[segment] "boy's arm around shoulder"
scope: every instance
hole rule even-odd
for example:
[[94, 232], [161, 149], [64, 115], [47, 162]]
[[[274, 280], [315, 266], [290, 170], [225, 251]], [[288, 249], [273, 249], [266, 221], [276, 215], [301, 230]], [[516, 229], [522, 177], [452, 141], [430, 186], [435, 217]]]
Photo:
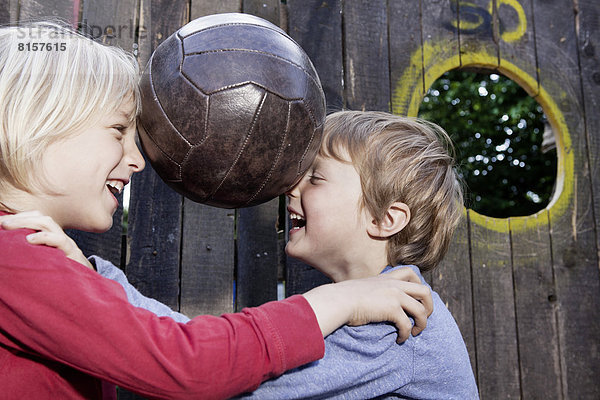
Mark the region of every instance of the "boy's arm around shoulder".
[[[284, 302], [221, 317], [204, 316], [196, 318], [187, 324], [179, 324], [169, 318], [160, 318], [145, 310], [131, 306], [119, 285], [69, 259], [59, 250], [45, 246], [31, 246], [24, 237], [31, 231], [7, 231], [0, 229], [0, 325], [4, 329], [0, 336], [0, 343], [15, 350], [39, 355], [65, 364], [143, 395], [174, 398], [223, 398], [257, 387], [261, 381], [294, 367], [319, 358], [324, 353], [321, 333], [308, 303], [300, 295]], [[128, 357], [123, 357], [123, 349], [127, 349]]]

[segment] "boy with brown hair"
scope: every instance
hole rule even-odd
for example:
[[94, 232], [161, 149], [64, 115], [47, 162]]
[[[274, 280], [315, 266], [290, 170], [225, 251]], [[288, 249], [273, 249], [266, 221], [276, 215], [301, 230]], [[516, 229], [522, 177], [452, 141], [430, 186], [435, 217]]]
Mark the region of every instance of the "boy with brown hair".
[[[462, 189], [454, 169], [454, 161], [449, 152], [451, 141], [444, 131], [432, 123], [379, 112], [360, 112], [345, 111], [332, 114], [327, 119], [320, 153], [306, 175], [288, 194], [292, 227], [286, 253], [308, 263], [337, 282], [378, 275], [407, 265], [417, 273], [435, 268], [446, 252], [462, 211]], [[478, 393], [466, 348], [456, 323], [438, 295], [434, 292], [434, 311], [428, 321], [428, 329], [398, 345], [393, 327], [384, 323], [355, 327], [342, 327], [326, 338], [326, 353], [323, 359], [289, 372], [279, 378], [266, 382], [248, 397], [263, 399], [326, 398], [363, 399], [385, 396], [426, 399], [478, 399]]]

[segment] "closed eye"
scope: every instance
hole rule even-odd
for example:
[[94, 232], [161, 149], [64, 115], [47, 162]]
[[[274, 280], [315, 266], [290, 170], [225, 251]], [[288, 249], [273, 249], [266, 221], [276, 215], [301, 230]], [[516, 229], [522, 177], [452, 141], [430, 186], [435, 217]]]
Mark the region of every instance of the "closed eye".
[[115, 125], [110, 128], [116, 130], [118, 133], [117, 137], [118, 139], [122, 139], [123, 137], [127, 132], [128, 127], [123, 125]]
[[314, 185], [315, 184], [316, 184], [320, 181], [324, 181], [325, 179], [321, 177], [314, 175], [309, 175], [309, 182]]

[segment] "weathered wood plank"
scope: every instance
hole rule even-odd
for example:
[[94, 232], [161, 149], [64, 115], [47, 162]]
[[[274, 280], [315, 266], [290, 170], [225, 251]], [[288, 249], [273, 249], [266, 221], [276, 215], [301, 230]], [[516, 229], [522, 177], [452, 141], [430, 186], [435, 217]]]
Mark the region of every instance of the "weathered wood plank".
[[492, 15], [491, 11], [488, 7], [490, 3], [489, 0], [475, 0], [467, 2], [451, 2], [453, 8], [456, 4], [458, 15], [457, 25], [459, 36], [461, 66], [484, 66], [489, 67], [491, 64], [495, 66], [499, 65], [498, 56], [498, 45], [494, 39], [494, 31], [497, 21], [496, 15]]
[[[441, 1], [422, 1], [421, 8], [423, 51], [424, 87], [426, 92], [440, 76], [449, 70], [460, 67], [458, 28], [458, 9], [453, 2]], [[448, 129], [452, 127], [444, 127]]]
[[[540, 83], [540, 92], [545, 91], [556, 105], [550, 108], [540, 100], [553, 127], [554, 132], [559, 135], [559, 175], [557, 181], [560, 196], [550, 210], [550, 216], [553, 263], [556, 285], [563, 396], [567, 398], [588, 399], [600, 398], [600, 387], [597, 380], [600, 373], [600, 359], [597, 352], [589, 347], [600, 342], [600, 285], [590, 178], [587, 157], [588, 152], [585, 135], [581, 82], [578, 60], [575, 15], [572, 2], [564, 0], [543, 1], [534, 0], [533, 4]], [[556, 12], [561, 12], [561, 18], [556, 18]]]
[[[341, 2], [340, 0], [329, 2], [318, 0], [301, 1], [297, 0], [287, 1], [289, 35], [295, 39], [306, 52], [316, 68], [324, 90], [329, 111], [340, 110], [343, 106], [343, 93], [342, 80], [343, 76]], [[324, 275], [310, 267], [288, 256], [286, 263], [286, 296], [304, 292], [314, 287], [330, 281]]]
[[29, 1], [21, 1], [18, 11], [18, 20], [23, 21], [36, 20], [59, 19], [66, 21], [76, 27], [79, 20], [79, 15], [81, 4], [81, 0], [47, 0], [41, 1], [31, 0]]
[[243, 0], [242, 5], [242, 11], [245, 13], [251, 14], [262, 18], [267, 20], [276, 25], [281, 27], [281, 23], [282, 9], [283, 6], [280, 0]]
[[343, 106], [343, 89], [342, 85], [343, 75], [342, 42], [341, 0], [328, 1], [318, 0], [289, 0], [287, 4], [289, 20], [288, 24], [290, 36], [295, 39], [306, 52], [315, 66], [319, 76], [325, 93], [328, 110], [340, 110]]
[[11, 5], [9, 0], [2, 0], [4, 1], [0, 1], [0, 24], [7, 24], [11, 22]]
[[[579, 23], [578, 42], [585, 115], [584, 116], [588, 146], [588, 157], [593, 190], [595, 223], [596, 230], [600, 224], [600, 115], [595, 111], [600, 109], [600, 9], [596, 0], [579, 0]], [[597, 245], [600, 249], [600, 236], [597, 235]]]
[[[600, 106], [600, 8], [596, 0], [579, 0], [579, 59], [580, 63], [585, 115], [584, 116], [588, 147], [588, 157], [593, 195], [594, 225], [596, 236], [596, 249], [600, 249], [600, 237], [597, 230], [600, 225], [600, 118], [597, 111]], [[590, 369], [590, 375], [600, 376], [600, 368], [599, 363], [600, 355], [597, 346], [591, 348], [590, 355], [591, 361], [588, 366], [582, 366]], [[593, 346], [600, 343], [600, 337], [597, 314], [592, 321], [591, 331], [587, 336]], [[586, 283], [591, 286], [591, 294], [597, 297], [590, 306], [598, 310], [598, 297], [600, 293], [593, 282]], [[595, 388], [591, 388], [586, 391], [586, 396], [593, 397], [600, 397], [598, 393], [598, 383]], [[590, 265], [588, 272], [592, 276], [593, 271]]]
[[110, 45], [116, 45], [127, 51], [132, 52], [135, 50], [134, 44], [136, 41], [136, 32], [138, 21], [138, 0], [127, 0], [123, 1], [111, 0], [104, 1], [96, 0], [92, 0], [83, 2], [83, 8], [82, 19], [80, 22], [81, 30], [87, 33], [97, 40]]
[[[523, 0], [510, 2], [502, 1], [493, 3], [494, 7], [492, 11], [496, 22], [494, 26], [494, 36], [499, 48], [500, 67], [504, 73], [518, 69], [519, 73], [508, 73], [509, 77], [517, 82], [528, 91], [530, 95], [535, 96], [538, 92], [538, 85], [537, 62], [535, 50], [535, 42], [533, 22], [533, 13], [531, 0]], [[521, 72], [531, 77], [531, 82], [524, 81]]]
[[242, 0], [191, 0], [191, 18], [192, 20], [203, 16], [220, 13], [241, 12], [242, 8]]
[[520, 397], [519, 371], [513, 287], [513, 278], [511, 264], [511, 253], [508, 220], [489, 218], [469, 210], [471, 241], [471, 247], [473, 286], [473, 301], [477, 356], [477, 375], [480, 394], [483, 399], [515, 399]]
[[235, 247], [233, 234], [235, 221], [235, 210], [226, 210], [199, 204], [185, 200], [183, 220], [181, 288], [181, 312], [191, 317], [203, 314], [219, 315], [223, 313], [234, 311], [233, 303], [234, 291], [234, 257]]
[[521, 382], [522, 398], [561, 399], [562, 395], [560, 380], [560, 368], [558, 336], [558, 329], [556, 321], [556, 297], [554, 284], [548, 214], [546, 209], [535, 215], [509, 219], [512, 249], [514, 282], [514, 289]]
[[[141, 292], [162, 302], [175, 309], [179, 309], [180, 246], [182, 230], [182, 197], [166, 186], [154, 171], [148, 162], [145, 170], [137, 174], [132, 181], [132, 186], [128, 240], [130, 247], [130, 255], [126, 268], [126, 272], [130, 280]], [[150, 42], [139, 47], [148, 49], [141, 57], [147, 57], [154, 48], [187, 21], [187, 1], [165, 1], [153, 0], [149, 6], [142, 9], [140, 19], [148, 30], [146, 40]]]
[[[600, 225], [600, 162], [599, 158], [600, 152], [600, 116], [597, 111], [600, 106], [600, 8], [597, 1], [591, 0], [579, 0], [579, 60], [581, 68], [581, 77], [582, 81], [586, 128], [588, 145], [588, 156], [592, 186], [596, 237], [596, 248], [600, 250], [600, 237], [597, 230]], [[600, 376], [600, 368], [598, 360], [600, 360], [600, 351], [597, 346], [590, 346], [590, 356], [591, 362], [589, 366], [591, 375]], [[595, 324], [588, 336], [594, 344], [600, 343], [600, 335], [598, 325], [598, 319], [596, 315]], [[595, 390], [589, 390], [589, 396], [598, 396], [597, 384]], [[591, 290], [595, 292], [596, 296], [600, 296], [600, 291], [594, 288], [592, 283]], [[598, 310], [598, 302], [597, 298], [591, 306]], [[589, 274], [593, 272], [590, 267]]]
[[360, 0], [360, 1], [343, 2], [344, 50], [344, 67], [345, 99], [346, 108], [353, 110], [373, 110], [390, 111], [390, 85], [387, 16], [386, 0]]
[[477, 369], [477, 363], [475, 341], [475, 331], [473, 315], [471, 266], [467, 211], [466, 210], [456, 230], [448, 252], [438, 267], [432, 271], [430, 283], [432, 287], [440, 296], [456, 320], [466, 345], [474, 373]]
[[424, 93], [423, 70], [423, 50], [421, 40], [421, 23], [419, 2], [388, 2], [388, 16], [390, 71], [390, 76], [392, 100], [392, 110], [393, 114], [416, 116]]
[[279, 197], [266, 203], [253, 207], [239, 209], [237, 213], [237, 264], [236, 287], [236, 307], [238, 311], [245, 307], [257, 306], [268, 301], [277, 300], [278, 258], [277, 224], [279, 205]]

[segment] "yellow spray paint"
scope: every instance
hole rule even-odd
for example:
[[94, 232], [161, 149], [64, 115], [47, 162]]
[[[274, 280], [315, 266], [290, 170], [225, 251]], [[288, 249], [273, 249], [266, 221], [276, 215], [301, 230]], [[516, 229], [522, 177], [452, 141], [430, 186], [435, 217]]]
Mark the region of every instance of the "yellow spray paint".
[[[554, 215], [563, 215], [568, 209], [574, 193], [574, 158], [569, 131], [565, 118], [556, 102], [548, 92], [543, 87], [539, 87], [536, 79], [512, 63], [502, 58], [498, 66], [498, 57], [482, 50], [476, 53], [470, 53], [462, 56], [462, 67], [475, 66], [496, 70], [517, 82], [542, 106], [556, 136], [558, 163], [555, 195], [546, 209], [539, 212], [551, 209]], [[461, 66], [458, 54], [447, 55], [442, 44], [433, 44], [426, 42], [421, 48], [416, 50], [411, 56], [409, 66], [396, 84], [392, 96], [392, 110], [395, 114], [413, 116], [417, 116], [419, 107], [424, 97], [423, 89], [425, 81], [428, 86], [446, 72]], [[508, 232], [509, 226], [505, 219], [501, 219], [484, 216], [472, 210], [468, 210], [471, 222], [480, 225], [497, 232]], [[510, 217], [510, 228], [514, 233], [535, 228], [538, 223], [538, 218], [522, 217]], [[567, 96], [565, 92], [557, 94], [560, 97]]]
[[[481, 12], [487, 12], [491, 18], [494, 13], [494, 0], [490, 0], [486, 10], [476, 4], [463, 1], [458, 2], [459, 9], [463, 9], [465, 13], [475, 17], [476, 21], [456, 20], [452, 20], [451, 24], [455, 29], [459, 29], [464, 32], [474, 31], [480, 28], [484, 24], [486, 20], [481, 14]], [[517, 25], [514, 29], [505, 31], [500, 34], [501, 39], [506, 42], [514, 42], [519, 40], [527, 31], [527, 20], [525, 12], [518, 0], [496, 0], [496, 9], [498, 9], [503, 5], [512, 8], [516, 13], [518, 18]], [[477, 10], [480, 12], [472, 12], [472, 10]]]
[[[516, 0], [496, 0], [497, 8], [500, 8], [501, 5], [505, 5], [511, 7], [517, 13], [518, 19], [517, 27], [514, 29], [509, 31], [505, 31], [501, 33], [501, 39], [506, 42], [513, 42], [517, 41], [526, 33], [527, 27], [527, 20], [525, 12], [521, 4]], [[490, 0], [488, 11], [491, 15], [493, 12], [493, 0]]]

